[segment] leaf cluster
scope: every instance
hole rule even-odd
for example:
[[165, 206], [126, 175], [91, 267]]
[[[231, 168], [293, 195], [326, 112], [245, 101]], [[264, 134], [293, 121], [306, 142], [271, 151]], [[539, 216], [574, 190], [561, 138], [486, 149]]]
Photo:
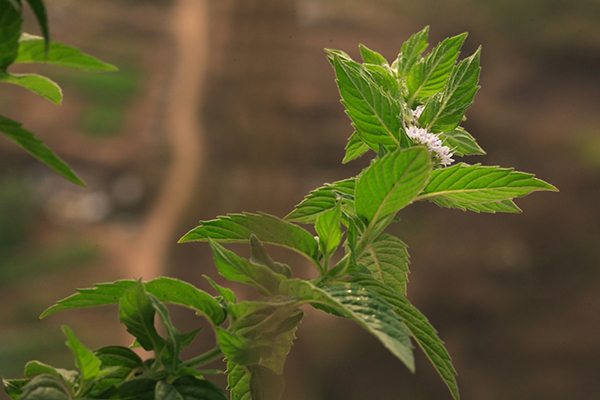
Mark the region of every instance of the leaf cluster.
[[[43, 38], [22, 32], [23, 16], [22, 0], [0, 0], [0, 82], [18, 85], [57, 105], [61, 104], [63, 96], [61, 88], [53, 81], [47, 77], [31, 73], [26, 74], [12, 73], [8, 71], [11, 66], [17, 64], [42, 63], [82, 70], [93, 71], [115, 71], [116, 67], [101, 61], [92, 56], [86, 54], [74, 47], [51, 41], [50, 36], [46, 9], [43, 0], [27, 0], [40, 26]], [[0, 132], [12, 140], [18, 145], [73, 183], [84, 186], [86, 185], [70, 166], [66, 163], [30, 131], [24, 128], [21, 123], [7, 117], [0, 115]]]
[[[218, 357], [227, 361], [228, 388], [231, 400], [279, 400], [284, 392], [283, 367], [307, 305], [336, 316], [354, 321], [380, 342], [410, 370], [414, 371], [414, 343], [423, 350], [445, 383], [454, 399], [459, 399], [456, 372], [444, 344], [429, 321], [407, 298], [409, 256], [405, 242], [385, 231], [402, 209], [417, 201], [427, 200], [440, 206], [480, 212], [519, 212], [513, 200], [537, 190], [557, 190], [551, 185], [528, 174], [504, 167], [461, 164], [441, 168], [427, 147], [414, 141], [406, 132], [410, 125], [440, 135], [458, 156], [484, 153], [471, 135], [459, 126], [478, 89], [480, 49], [469, 58], [456, 62], [466, 33], [443, 41], [426, 55], [428, 27], [405, 41], [397, 58], [390, 64], [379, 54], [361, 45], [362, 64], [338, 50], [326, 50], [334, 69], [343, 104], [355, 130], [349, 139], [345, 162], [373, 151], [376, 157], [359, 175], [315, 189], [284, 218], [262, 213], [232, 214], [205, 221], [182, 237], [179, 242], [208, 241], [218, 270], [225, 279], [253, 287], [262, 297], [256, 301], [238, 301], [233, 291], [207, 278], [219, 295], [215, 296], [173, 278], [159, 278], [149, 282], [119, 281], [81, 290], [44, 311], [43, 318], [59, 310], [118, 303], [120, 320], [142, 348], [156, 355], [142, 362], [130, 349], [112, 346], [93, 352], [83, 348], [67, 328], [68, 345], [74, 352], [78, 370], [64, 372], [46, 367], [26, 368], [27, 380], [6, 382], [7, 391], [13, 399], [30, 400], [39, 389], [54, 393], [52, 398], [125, 398], [186, 399], [221, 399], [225, 395], [202, 377], [206, 372], [195, 370]], [[180, 333], [171, 323], [165, 302], [189, 307], [208, 319], [217, 339], [216, 348], [187, 362], [180, 359], [181, 351], [198, 332]], [[308, 281], [293, 277], [293, 267], [273, 260], [266, 249], [270, 245], [288, 248], [300, 254], [317, 270], [317, 277]], [[228, 243], [249, 243], [252, 255], [246, 259], [223, 246]], [[154, 324], [155, 318], [161, 322], [167, 335], [160, 335]]]

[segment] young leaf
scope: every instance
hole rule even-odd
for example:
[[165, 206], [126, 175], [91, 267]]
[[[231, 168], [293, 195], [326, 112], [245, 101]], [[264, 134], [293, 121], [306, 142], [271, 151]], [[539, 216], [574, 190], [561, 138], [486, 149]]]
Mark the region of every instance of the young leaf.
[[18, 85], [25, 88], [58, 105], [60, 105], [62, 101], [62, 92], [60, 87], [50, 79], [36, 74], [9, 74], [4, 72], [0, 72], [0, 82], [4, 82]]
[[412, 371], [414, 371], [414, 361], [410, 339], [410, 335], [403, 324], [401, 319], [396, 315], [391, 307], [376, 293], [358, 285], [347, 283], [339, 283], [318, 287], [309, 282], [295, 279], [282, 282], [281, 293], [301, 299], [307, 302], [331, 308], [340, 312], [345, 316], [355, 321], [373, 335]]
[[436, 170], [432, 173], [430, 181], [416, 200], [427, 199], [444, 202], [446, 206], [470, 208], [475, 204], [488, 204], [524, 196], [534, 191], [545, 190], [557, 191], [556, 187], [536, 178], [531, 174], [515, 171], [511, 168], [507, 169], [494, 166], [468, 165], [462, 163], [450, 167]]
[[360, 137], [360, 135], [355, 131], [350, 137], [346, 146], [346, 153], [342, 163], [347, 163], [355, 159], [360, 157], [366, 153], [370, 148]]
[[388, 67], [389, 65], [386, 59], [379, 53], [372, 50], [361, 44], [359, 46], [362, 58], [365, 63], [374, 64], [383, 67]]
[[388, 149], [394, 149], [400, 146], [402, 126], [402, 106], [398, 100], [388, 95], [370, 76], [368, 71], [358, 63], [335, 56], [333, 60], [338, 86], [348, 113], [359, 136], [369, 147], [377, 151], [380, 143]]
[[44, 374], [51, 374], [56, 376], [63, 380], [72, 389], [76, 382], [79, 375], [78, 371], [71, 370], [67, 370], [60, 368], [56, 368], [52, 366], [42, 363], [38, 361], [29, 361], [25, 366], [24, 371], [24, 375], [29, 378], [39, 375]]
[[237, 301], [235, 293], [230, 289], [217, 284], [213, 279], [206, 275], [203, 275], [204, 278], [208, 280], [210, 284], [214, 287], [228, 304], [235, 304]]
[[409, 266], [409, 256], [406, 244], [396, 237], [388, 234], [382, 234], [375, 239], [371, 245], [356, 258], [356, 263], [367, 268], [377, 280], [381, 281], [400, 294], [406, 295], [406, 286], [408, 282]]
[[428, 42], [429, 26], [426, 26], [423, 30], [411, 36], [402, 46], [401, 51], [396, 61], [392, 67], [397, 69], [398, 78], [405, 78], [411, 71], [417, 61], [419, 61], [423, 52], [428, 46]]
[[217, 336], [220, 347], [224, 355], [230, 360], [241, 365], [248, 365], [258, 363], [260, 355], [258, 348], [252, 346], [252, 342], [241, 335], [221, 328], [217, 328]]
[[34, 13], [39, 24], [46, 44], [46, 49], [50, 44], [50, 38], [48, 22], [47, 14], [45, 6], [43, 0], [27, 0]]
[[94, 57], [84, 53], [74, 47], [55, 42], [51, 42], [48, 51], [46, 51], [46, 44], [43, 38], [37, 36], [26, 34], [22, 34], [17, 58], [14, 61], [14, 63], [42, 63], [89, 71], [117, 71], [116, 67], [101, 61]]
[[451, 148], [453, 153], [458, 156], [473, 155], [483, 155], [487, 153], [480, 147], [472, 136], [463, 128], [460, 126], [451, 131], [438, 134], [445, 145]]
[[0, 9], [0, 71], [5, 71], [13, 63], [17, 56], [19, 46], [18, 42], [21, 30], [23, 20], [21, 14], [21, 6], [15, 7], [14, 4], [9, 5], [5, 3]]
[[165, 328], [166, 334], [167, 334], [164, 348], [166, 351], [161, 352], [160, 356], [162, 364], [173, 370], [181, 363], [181, 359], [179, 357], [182, 347], [182, 335], [174, 326], [172, 322], [168, 311], [164, 304], [163, 304], [154, 296], [148, 293], [148, 296], [153, 307], [159, 316]]
[[76, 365], [84, 382], [89, 382], [96, 378], [100, 372], [101, 362], [94, 353], [82, 344], [69, 327], [63, 325], [63, 330], [66, 336], [68, 337], [67, 344], [71, 350], [75, 358]]
[[68, 180], [78, 185], [85, 186], [85, 184], [74, 172], [70, 167], [39, 139], [35, 138], [33, 133], [23, 128], [21, 124], [4, 116], [0, 116], [0, 131], [27, 151], [53, 169]]
[[422, 126], [426, 126], [429, 132], [446, 132], [454, 130], [461, 122], [467, 109], [473, 104], [475, 95], [479, 88], [478, 83], [481, 68], [479, 65], [481, 47], [472, 56], [462, 61], [455, 67], [454, 67], [445, 87], [441, 99], [441, 103], [435, 107], [426, 106], [421, 116], [420, 121]]
[[285, 276], [276, 273], [266, 266], [259, 265], [255, 265], [246, 259], [238, 256], [233, 252], [229, 251], [219, 244], [209, 239], [209, 242], [213, 251], [215, 261], [222, 276], [229, 280], [244, 283], [255, 288], [263, 295], [274, 295], [278, 294], [280, 282], [285, 279]]
[[285, 264], [279, 263], [272, 260], [263, 244], [260, 241], [255, 235], [252, 235], [250, 239], [252, 254], [250, 259], [251, 263], [261, 266], [265, 266], [271, 269], [275, 273], [283, 275], [288, 278], [291, 278], [292, 272], [289, 266]]
[[395, 214], [411, 202], [422, 191], [426, 184], [432, 169], [432, 164], [427, 150], [422, 147], [413, 147], [408, 149], [395, 151], [373, 162], [361, 175], [356, 184], [355, 199], [356, 212], [368, 221], [377, 221], [391, 214]]
[[450, 38], [445, 39], [428, 54], [424, 59], [417, 62], [408, 75], [406, 79], [406, 83], [409, 94], [408, 104], [411, 108], [416, 99], [422, 101], [438, 92], [442, 91], [457, 59], [463, 43], [466, 38], [467, 34], [463, 34]]
[[22, 395], [18, 398], [22, 400], [68, 400], [72, 399], [71, 395], [61, 380], [53, 374], [42, 374], [35, 377], [26, 385], [22, 389]]
[[289, 248], [300, 253], [318, 265], [318, 245], [312, 234], [300, 227], [268, 214], [262, 213], [256, 214], [244, 213], [242, 214], [232, 214], [213, 220], [202, 222], [201, 225], [192, 230], [179, 240], [180, 243], [194, 241], [207, 241], [209, 238], [217, 242], [248, 242], [253, 233], [261, 242], [279, 245]]
[[159, 353], [164, 347], [165, 341], [158, 333], [154, 325], [155, 310], [148, 294], [146, 291], [142, 282], [137, 282], [135, 285], [125, 291], [119, 302], [119, 314], [120, 320], [126, 327], [128, 332], [134, 336], [142, 347], [148, 351], [153, 350]]
[[316, 189], [306, 196], [304, 200], [296, 206], [294, 211], [293, 211], [285, 217], [286, 220], [303, 223], [315, 223], [319, 215], [335, 207], [341, 194], [346, 195], [353, 198], [355, 189], [355, 178], [351, 178], [344, 180], [335, 182]]
[[341, 218], [341, 203], [339, 202], [334, 208], [323, 213], [318, 216], [315, 228], [319, 237], [319, 244], [324, 254], [331, 255], [337, 248], [341, 242], [342, 237], [341, 224], [340, 220]]

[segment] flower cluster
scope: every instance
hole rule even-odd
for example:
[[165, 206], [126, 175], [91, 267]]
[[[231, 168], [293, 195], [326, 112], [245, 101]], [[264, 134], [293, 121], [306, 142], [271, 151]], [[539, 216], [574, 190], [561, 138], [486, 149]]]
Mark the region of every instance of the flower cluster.
[[[455, 160], [450, 157], [454, 156], [449, 147], [444, 145], [438, 134], [428, 132], [426, 129], [413, 126], [406, 127], [406, 132], [410, 139], [417, 144], [422, 144], [426, 146], [436, 161], [438, 161], [441, 166], [448, 166]], [[412, 113], [415, 119], [419, 118], [423, 110], [423, 106], [418, 106]]]

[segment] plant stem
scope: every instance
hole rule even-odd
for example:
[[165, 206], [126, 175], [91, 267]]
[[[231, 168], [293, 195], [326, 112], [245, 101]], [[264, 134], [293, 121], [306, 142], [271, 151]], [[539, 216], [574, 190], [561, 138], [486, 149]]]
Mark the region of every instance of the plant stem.
[[191, 359], [183, 363], [185, 367], [195, 368], [209, 363], [218, 359], [223, 356], [223, 354], [220, 347], [216, 347], [201, 355]]

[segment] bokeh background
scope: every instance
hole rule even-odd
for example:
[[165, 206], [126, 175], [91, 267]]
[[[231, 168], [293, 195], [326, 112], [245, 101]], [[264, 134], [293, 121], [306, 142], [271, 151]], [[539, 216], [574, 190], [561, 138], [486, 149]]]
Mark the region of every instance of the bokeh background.
[[[475, 1], [341, 0], [47, 0], [53, 39], [79, 48], [119, 67], [120, 72], [96, 74], [43, 66], [13, 69], [39, 72], [56, 80], [64, 88], [65, 100], [60, 108], [17, 87], [1, 86], [0, 113], [22, 122], [66, 159], [88, 183], [87, 189], [73, 186], [0, 136], [0, 376], [20, 378], [25, 362], [34, 358], [59, 367], [74, 367], [59, 326], [67, 323], [90, 348], [130, 343], [113, 307], [59, 313], [39, 322], [37, 316], [56, 301], [97, 282], [165, 275], [181, 278], [211, 291], [202, 274], [217, 275], [206, 244], [175, 244], [179, 237], [202, 221], [230, 212], [262, 211], [284, 217], [312, 188], [359, 173], [367, 159], [341, 165], [346, 140], [353, 131], [343, 109], [323, 48], [342, 49], [357, 59], [359, 42], [394, 60], [404, 39], [430, 24], [430, 44], [468, 30], [462, 58], [483, 44], [481, 87], [465, 125], [489, 154], [464, 160], [528, 171], [557, 186], [561, 193], [536, 193], [517, 202], [525, 212], [518, 215], [464, 213], [422, 202], [403, 210], [393, 231], [411, 247], [412, 271], [409, 298], [430, 318], [453, 357], [464, 400], [591, 400], [600, 398], [600, 3], [596, 0]], [[417, 400], [450, 399], [449, 393], [424, 356], [417, 351], [417, 372], [413, 376], [375, 340], [350, 323], [308, 310], [286, 368], [286, 400], [389, 399]], [[185, 311], [173, 309], [174, 317], [183, 331], [203, 324]], [[298, 276], [315, 275], [301, 259], [275, 250], [276, 258], [289, 257]], [[210, 347], [214, 339], [208, 328], [196, 341], [193, 352]], [[28, 18], [28, 32], [39, 33], [32, 17]]]

